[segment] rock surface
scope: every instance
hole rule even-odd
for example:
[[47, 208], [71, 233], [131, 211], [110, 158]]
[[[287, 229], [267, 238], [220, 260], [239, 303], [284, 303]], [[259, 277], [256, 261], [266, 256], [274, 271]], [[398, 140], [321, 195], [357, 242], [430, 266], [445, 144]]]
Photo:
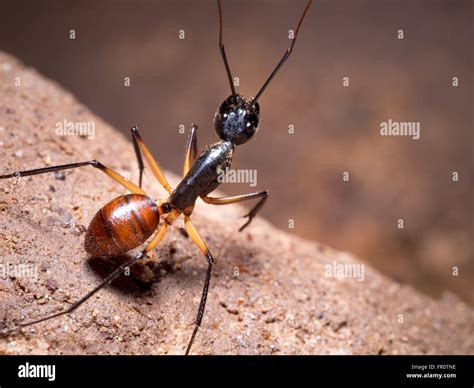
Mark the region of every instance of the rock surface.
[[[434, 300], [383, 276], [350, 254], [336, 251], [317, 243], [303, 240], [276, 229], [259, 217], [242, 233], [237, 232], [245, 209], [236, 205], [214, 207], [198, 202], [192, 219], [216, 258], [205, 318], [193, 349], [196, 354], [474, 354], [474, 311], [454, 295], [447, 293], [439, 300]], [[94, 168], [84, 167], [58, 175], [51, 174], [0, 181], [0, 320], [7, 326], [51, 313], [76, 300], [96, 285], [120, 260], [90, 258], [82, 249], [85, 230], [96, 211], [108, 201], [124, 192], [120, 186]], [[154, 252], [133, 268], [131, 276], [115, 282], [73, 313], [23, 330], [0, 340], [0, 354], [182, 354], [192, 330], [206, 268], [205, 258], [180, 230], [178, 222]], [[6, 54], [0, 54], [0, 173], [51, 165], [96, 159], [136, 181], [137, 175], [136, 162], [131, 143], [83, 106], [71, 95]], [[94, 123], [95, 138], [57, 135], [56, 124], [64, 121]], [[364, 269], [363, 277], [329, 277], [328, 269], [341, 267]], [[165, 195], [149, 171], [143, 185], [151, 197], [157, 198]], [[30, 276], [14, 272], [22, 268], [31, 268]], [[177, 177], [167, 172], [168, 179], [175, 185]], [[156, 157], [165, 168], [166, 161]]]

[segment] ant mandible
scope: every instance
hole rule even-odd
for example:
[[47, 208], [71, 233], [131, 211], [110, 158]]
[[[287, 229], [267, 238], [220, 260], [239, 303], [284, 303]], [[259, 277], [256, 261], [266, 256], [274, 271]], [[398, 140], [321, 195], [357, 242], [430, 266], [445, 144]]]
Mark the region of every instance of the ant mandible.
[[[0, 179], [16, 178], [76, 168], [89, 165], [100, 170], [127, 189], [131, 194], [119, 196], [108, 203], [95, 214], [86, 232], [84, 245], [86, 252], [94, 256], [112, 257], [122, 255], [143, 244], [156, 232], [154, 236], [144, 249], [117, 268], [92, 290], [66, 309], [45, 317], [23, 323], [0, 334], [4, 336], [21, 328], [42, 322], [72, 312], [102, 288], [110, 283], [149, 252], [163, 239], [169, 227], [183, 213], [186, 233], [205, 256], [208, 264], [204, 285], [193, 332], [187, 346], [185, 354], [189, 353], [203, 318], [210, 282], [214, 258], [191, 221], [191, 215], [198, 197], [208, 204], [223, 205], [259, 199], [256, 205], [245, 215], [248, 219], [239, 231], [247, 227], [264, 204], [268, 196], [268, 190], [243, 195], [215, 198], [208, 195], [219, 186], [218, 174], [230, 167], [235, 146], [243, 144], [253, 137], [259, 126], [259, 107], [258, 100], [276, 74], [291, 54], [302, 22], [312, 2], [309, 0], [297, 25], [292, 42], [286, 52], [254, 98], [246, 99], [241, 95], [236, 93], [222, 38], [222, 14], [220, 0], [218, 0], [219, 28], [219, 45], [232, 93], [219, 107], [214, 118], [214, 125], [220, 140], [205, 150], [198, 157], [196, 136], [197, 126], [193, 125], [188, 139], [182, 179], [176, 188], [172, 189], [158, 164], [143, 141], [136, 126], [131, 129], [131, 134], [139, 168], [139, 184], [137, 185], [95, 160], [22, 171], [1, 175]], [[141, 189], [144, 166], [142, 153], [148, 163], [155, 177], [168, 193], [168, 197], [154, 201]], [[164, 216], [164, 222], [160, 223], [160, 216]]]

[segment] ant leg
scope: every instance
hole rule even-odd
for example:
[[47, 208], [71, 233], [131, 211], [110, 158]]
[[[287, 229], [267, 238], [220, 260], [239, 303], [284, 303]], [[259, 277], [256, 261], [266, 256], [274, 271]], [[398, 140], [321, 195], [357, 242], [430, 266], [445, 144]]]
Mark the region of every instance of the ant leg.
[[197, 125], [193, 124], [192, 123], [191, 131], [189, 135], [186, 149], [186, 153], [183, 170], [183, 176], [185, 176], [188, 172], [192, 164], [196, 158], [197, 156]]
[[153, 157], [150, 151], [146, 145], [143, 141], [138, 131], [138, 129], [135, 125], [131, 130], [132, 135], [137, 143], [139, 148], [143, 153], [152, 170], [153, 173], [159, 182], [164, 188], [168, 193], [171, 192], [171, 188], [168, 182], [161, 169], [156, 161]]
[[39, 319], [34, 320], [29, 322], [23, 323], [11, 329], [4, 331], [0, 332], [0, 337], [3, 337], [22, 328], [29, 326], [52, 319], [72, 312], [85, 302], [97, 292], [104, 287], [110, 283], [123, 273], [125, 269], [135, 264], [139, 259], [143, 257], [143, 252], [121, 265], [105, 278], [104, 278], [102, 282], [92, 290], [76, 302], [66, 309]]
[[[188, 137], [186, 149], [186, 153], [185, 158], [183, 169], [183, 176], [186, 176], [190, 169], [192, 164], [195, 160], [197, 156], [197, 132], [198, 126], [192, 123], [191, 131]], [[180, 232], [186, 237], [188, 237], [187, 233], [181, 225], [180, 227]]]
[[214, 261], [213, 257], [202, 238], [198, 233], [191, 221], [190, 216], [185, 216], [185, 224], [186, 230], [188, 234], [204, 255], [206, 256], [208, 264], [204, 285], [198, 311], [196, 320], [194, 324], [194, 330], [191, 337], [186, 349], [185, 355], [188, 355], [191, 349], [193, 343], [202, 321], [205, 309], [209, 288], [211, 276], [212, 269], [212, 265]]
[[0, 332], [0, 337], [4, 337], [22, 328], [46, 321], [72, 312], [79, 307], [89, 299], [97, 292], [108, 285], [122, 274], [127, 269], [134, 265], [139, 260], [142, 258], [160, 242], [167, 232], [168, 224], [163, 223], [160, 227], [157, 233], [151, 242], [147, 246], [145, 249], [126, 262], [122, 264], [111, 273], [107, 277], [103, 279], [101, 283], [69, 307], [56, 313], [54, 313], [45, 317], [21, 324], [11, 329]]
[[139, 172], [139, 186], [141, 189], [142, 185], [142, 180], [144, 169], [144, 164], [140, 149], [137, 140], [135, 136], [133, 136], [133, 132], [131, 131], [132, 136], [132, 140], [134, 149], [138, 164]]
[[237, 203], [257, 198], [261, 198], [253, 208], [245, 215], [242, 217], [248, 217], [247, 222], [243, 226], [239, 228], [239, 233], [250, 224], [253, 219], [257, 214], [263, 206], [268, 197], [268, 189], [260, 192], [245, 194], [236, 196], [216, 198], [205, 196], [201, 197], [203, 201], [209, 204], [218, 205], [223, 205]]
[[126, 179], [119, 174], [112, 170], [96, 160], [91, 161], [83, 162], [47, 167], [29, 170], [19, 171], [9, 174], [4, 175], [0, 175], [0, 179], [16, 178], [35, 175], [52, 172], [76, 168], [89, 165], [100, 170], [120, 184], [124, 187], [131, 192], [135, 194], [141, 194], [146, 195], [144, 191], [139, 187], [130, 181]]

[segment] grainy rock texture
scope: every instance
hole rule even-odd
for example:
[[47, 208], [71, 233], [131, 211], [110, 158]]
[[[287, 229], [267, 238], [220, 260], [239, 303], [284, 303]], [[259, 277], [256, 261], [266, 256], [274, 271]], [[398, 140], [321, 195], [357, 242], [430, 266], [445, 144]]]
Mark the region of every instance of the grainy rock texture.
[[[363, 264], [349, 253], [338, 252], [320, 244], [303, 240], [278, 230], [258, 217], [244, 233], [237, 233], [244, 209], [236, 205], [213, 207], [199, 202], [192, 219], [216, 258], [205, 318], [193, 350], [197, 354], [391, 354], [474, 353], [474, 311], [450, 293], [436, 301], [386, 278], [366, 265], [363, 282], [353, 278], [338, 279], [325, 276], [327, 264]], [[3, 271], [0, 281], [0, 318], [5, 326], [50, 313], [76, 300], [96, 285], [120, 260], [92, 259], [83, 251], [84, 232], [96, 211], [105, 203], [124, 192], [120, 186], [94, 168], [84, 167], [57, 177], [53, 174], [0, 181], [0, 255]], [[9, 354], [182, 354], [192, 330], [206, 268], [205, 259], [177, 225], [151, 255], [134, 267], [131, 276], [117, 281], [99, 293], [73, 314], [39, 324], [0, 340], [0, 353]], [[0, 173], [64, 163], [97, 159], [121, 173], [137, 179], [136, 162], [131, 143], [116, 132], [53, 82], [46, 80], [8, 55], [0, 53]], [[95, 139], [77, 136], [57, 136], [56, 122], [90, 122], [95, 124]], [[153, 198], [164, 196], [163, 192], [149, 171], [144, 187]], [[34, 276], [27, 277], [13, 273], [19, 263], [34, 264]], [[167, 173], [171, 182], [176, 183], [177, 177]], [[165, 168], [166, 161], [156, 157]]]

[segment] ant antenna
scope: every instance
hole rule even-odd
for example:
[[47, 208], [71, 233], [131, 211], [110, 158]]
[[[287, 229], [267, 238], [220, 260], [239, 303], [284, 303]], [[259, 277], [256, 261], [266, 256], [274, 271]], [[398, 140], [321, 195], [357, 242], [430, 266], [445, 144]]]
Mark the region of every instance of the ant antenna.
[[285, 53], [283, 57], [273, 71], [260, 90], [254, 98], [253, 97], [252, 103], [255, 104], [259, 98], [263, 93], [278, 71], [283, 65], [290, 55], [294, 47], [299, 30], [303, 20], [313, 0], [309, 0], [300, 19], [298, 23], [290, 46]]
[[219, 25], [219, 46], [221, 53], [225, 66], [229, 82], [231, 90], [233, 96], [237, 94], [236, 93], [229, 65], [227, 59], [223, 42], [222, 41], [222, 15], [221, 4], [220, 0], [218, 0]]

